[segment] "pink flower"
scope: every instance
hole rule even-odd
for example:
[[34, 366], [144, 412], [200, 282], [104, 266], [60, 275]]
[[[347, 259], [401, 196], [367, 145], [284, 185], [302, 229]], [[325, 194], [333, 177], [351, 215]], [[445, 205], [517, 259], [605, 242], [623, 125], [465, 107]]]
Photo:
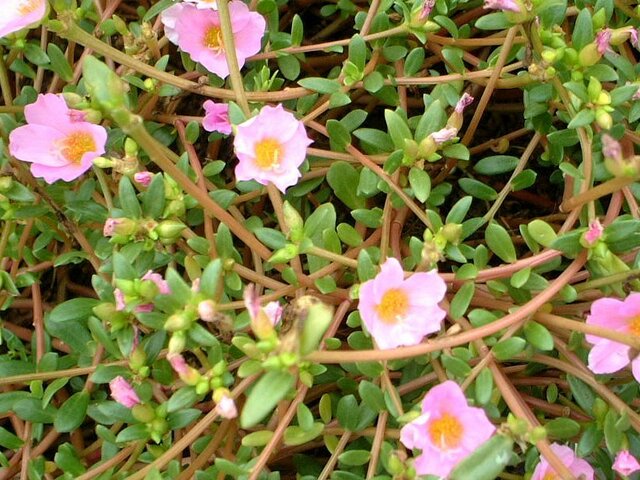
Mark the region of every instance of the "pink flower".
[[438, 131], [432, 133], [431, 136], [437, 145], [440, 145], [456, 137], [457, 133], [457, 128], [446, 127]]
[[2, 13], [0, 16], [0, 37], [4, 37], [8, 35], [38, 22], [44, 17], [47, 12], [47, 0], [3, 0]]
[[446, 289], [445, 283], [436, 271], [415, 273], [405, 281], [402, 267], [396, 258], [388, 258], [381, 268], [381, 272], [373, 279], [366, 282], [360, 287], [360, 300], [358, 308], [362, 319], [367, 329], [376, 342], [379, 348], [384, 349], [420, 344], [424, 336], [438, 331], [446, 314], [437, 304], [443, 299]]
[[131, 408], [137, 405], [141, 402], [137, 394], [130, 384], [121, 376], [116, 376], [109, 384], [111, 392], [111, 396], [115, 401], [128, 408]]
[[607, 134], [602, 134], [602, 152], [605, 157], [610, 158], [614, 160], [621, 161], [622, 159], [622, 148], [619, 142]]
[[167, 295], [171, 294], [170, 288], [167, 282], [163, 278], [159, 273], [155, 273], [150, 269], [142, 278], [142, 280], [149, 280], [153, 282], [158, 288], [159, 294]]
[[20, 160], [32, 163], [31, 171], [34, 176], [43, 178], [49, 184], [61, 179], [67, 181], [74, 180], [91, 168], [93, 159], [104, 153], [108, 133], [103, 127], [82, 121], [73, 121], [69, 115], [70, 110], [61, 96], [53, 94], [40, 94], [35, 103], [25, 106], [25, 116], [28, 123], [11, 131], [9, 148], [12, 155]]
[[429, 16], [435, 5], [435, 0], [424, 0], [423, 3], [421, 11], [419, 17], [420, 20], [426, 20]]
[[461, 114], [464, 112], [465, 108], [472, 104], [474, 100], [474, 97], [467, 93], [464, 93], [458, 101], [454, 109], [455, 112]]
[[[210, 71], [222, 78], [226, 78], [229, 74], [220, 27], [220, 21], [218, 11], [211, 9], [200, 9], [196, 6], [188, 3], [174, 5], [162, 12], [161, 20], [164, 25], [167, 38], [185, 52], [189, 53], [192, 59], [200, 63]], [[266, 28], [266, 22], [260, 14], [250, 11], [246, 4], [239, 0], [233, 0], [229, 4], [236, 54], [240, 68], [244, 65], [246, 58], [258, 52], [261, 47], [261, 40]]]
[[[594, 480], [594, 470], [586, 461], [577, 457], [571, 448], [555, 443], [551, 443], [551, 449], [562, 462], [571, 472], [577, 478], [581, 478], [585, 480]], [[558, 478], [554, 469], [549, 464], [546, 459], [541, 458], [532, 475], [531, 480], [544, 480]]]
[[253, 322], [258, 321], [263, 314], [272, 326], [276, 326], [280, 322], [283, 310], [279, 302], [273, 301], [262, 307], [254, 285], [250, 284], [244, 289], [243, 297], [245, 306]]
[[628, 476], [634, 473], [640, 469], [640, 464], [634, 456], [630, 454], [629, 450], [625, 450], [618, 452], [613, 465], [613, 470], [624, 476]]
[[230, 396], [224, 395], [216, 405], [215, 409], [220, 416], [226, 419], [232, 419], [237, 417], [238, 412], [234, 401]]
[[232, 131], [232, 127], [229, 120], [228, 112], [229, 108], [227, 104], [221, 103], [216, 103], [211, 100], [208, 100], [204, 102], [203, 106], [205, 110], [205, 115], [203, 121], [203, 126], [205, 130], [212, 132], [219, 132], [228, 136]]
[[190, 3], [195, 4], [196, 8], [203, 9], [210, 9], [217, 10], [217, 5], [216, 0], [185, 0], [185, 1]]
[[296, 119], [293, 114], [284, 110], [282, 105], [276, 107], [266, 106], [262, 108], [258, 115], [238, 125], [234, 143], [235, 152], [239, 160], [235, 170], [237, 180], [254, 180], [265, 186], [270, 182], [283, 192], [290, 186], [296, 184], [298, 179], [301, 175], [298, 169], [305, 159], [307, 146], [313, 142], [308, 137], [303, 123]]
[[593, 246], [602, 236], [604, 229], [602, 225], [598, 219], [593, 219], [589, 224], [588, 230], [585, 233], [583, 237], [588, 246]]
[[181, 380], [185, 382], [188, 385], [193, 385], [197, 384], [201, 380], [201, 376], [197, 370], [186, 363], [186, 362], [181, 354], [168, 354], [167, 358], [173, 369], [177, 373]]
[[[613, 298], [602, 298], [593, 302], [590, 313], [587, 317], [586, 323], [607, 328], [634, 336], [640, 335], [640, 293], [633, 293], [623, 301]], [[631, 347], [614, 341], [593, 335], [586, 335], [586, 340], [593, 345], [588, 357], [588, 366], [591, 371], [597, 374], [604, 374], [617, 372], [631, 363], [633, 374], [636, 380], [640, 381], [640, 355], [630, 360]]]
[[491, 437], [495, 431], [495, 427], [489, 421], [483, 409], [469, 406], [466, 398], [460, 387], [454, 381], [447, 381], [434, 387], [427, 393], [422, 402], [422, 415], [401, 429], [400, 440], [407, 448], [422, 450], [413, 463], [418, 475], [434, 475], [440, 477], [447, 477], [458, 463], [465, 458]]
[[605, 29], [598, 32], [595, 40], [598, 52], [603, 55], [607, 52], [611, 52], [610, 44], [612, 33], [610, 29]]
[[631, 43], [636, 49], [640, 49], [639, 34], [639, 30], [635, 28], [632, 27], [630, 31], [630, 37]]
[[153, 178], [153, 174], [151, 172], [145, 171], [141, 171], [143, 172], [138, 172], [134, 174], [134, 181], [143, 186], [144, 187], [148, 187], [151, 182]]
[[509, 11], [517, 13], [521, 13], [521, 9], [519, 5], [513, 0], [485, 0], [484, 3], [483, 8], [488, 9], [493, 9], [498, 10]]

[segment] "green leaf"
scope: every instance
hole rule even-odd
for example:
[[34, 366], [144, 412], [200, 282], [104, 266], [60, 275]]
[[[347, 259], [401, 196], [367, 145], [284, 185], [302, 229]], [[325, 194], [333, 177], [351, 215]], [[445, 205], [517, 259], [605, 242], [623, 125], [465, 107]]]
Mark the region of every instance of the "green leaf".
[[574, 399], [579, 406], [588, 413], [591, 414], [593, 410], [593, 407], [596, 397], [591, 388], [585, 383], [576, 377], [568, 374], [566, 377]]
[[512, 26], [511, 22], [505, 16], [504, 12], [497, 12], [493, 13], [487, 14], [479, 18], [475, 23], [475, 27], [482, 30], [501, 30], [506, 29]]
[[351, 136], [349, 132], [343, 124], [340, 121], [333, 119], [328, 120], [326, 125], [330, 140], [331, 144], [332, 150], [343, 152], [347, 146], [351, 145]]
[[554, 343], [552, 335], [546, 327], [534, 321], [525, 322], [524, 331], [525, 337], [529, 343], [540, 350], [547, 351], [553, 350], [554, 346]]
[[445, 369], [451, 373], [454, 377], [464, 378], [470, 374], [471, 368], [468, 363], [461, 359], [444, 353], [441, 357], [442, 363]]
[[567, 0], [545, 0], [536, 7], [536, 12], [541, 21], [543, 27], [548, 29], [556, 25], [560, 25], [566, 18]]
[[330, 94], [338, 92], [340, 89], [340, 84], [336, 80], [332, 80], [319, 77], [308, 77], [298, 81], [299, 85], [309, 90], [315, 91], [324, 94]]
[[466, 313], [474, 294], [475, 290], [475, 286], [474, 282], [465, 282], [455, 295], [451, 302], [450, 309], [450, 315], [453, 320], [456, 320], [460, 318]]
[[578, 112], [574, 118], [568, 124], [567, 128], [577, 128], [586, 126], [591, 124], [595, 119], [595, 114], [593, 110], [585, 109]]
[[243, 446], [250, 447], [261, 447], [266, 445], [270, 441], [273, 436], [274, 432], [267, 430], [260, 430], [243, 436], [241, 442]]
[[546, 423], [544, 426], [549, 437], [563, 440], [572, 438], [580, 433], [580, 424], [570, 418], [558, 417]]
[[496, 175], [512, 171], [515, 169], [520, 160], [518, 157], [506, 155], [496, 155], [494, 156], [486, 157], [477, 162], [473, 167], [476, 172], [483, 175]]
[[418, 73], [420, 69], [421, 69], [425, 59], [425, 49], [422, 47], [418, 47], [411, 50], [405, 59], [404, 70], [405, 75], [409, 77], [413, 76]]
[[489, 368], [485, 367], [480, 371], [477, 377], [475, 383], [475, 396], [476, 400], [479, 405], [486, 405], [491, 399], [492, 394], [493, 390], [493, 376]]
[[25, 442], [17, 436], [0, 426], [0, 446], [9, 449], [16, 450], [20, 448]]
[[499, 476], [509, 462], [513, 452], [513, 439], [504, 435], [495, 435], [483, 444], [456, 466], [450, 475], [450, 480], [493, 480]]
[[71, 82], [73, 78], [73, 71], [65, 55], [57, 45], [52, 42], [48, 42], [47, 47], [47, 54], [50, 60], [50, 69], [66, 82]]
[[400, 114], [395, 111], [386, 109], [384, 113], [389, 134], [396, 149], [402, 149], [405, 144], [405, 139], [412, 139], [411, 132], [407, 124]]
[[357, 195], [357, 190], [355, 187], [359, 181], [359, 172], [349, 163], [342, 161], [337, 161], [332, 164], [326, 176], [328, 183], [336, 195], [348, 208], [352, 210], [364, 208], [366, 204], [365, 199]]
[[164, 180], [162, 175], [156, 174], [153, 178], [146, 191], [143, 196], [143, 210], [146, 216], [158, 219], [163, 213], [165, 205], [165, 193]]
[[240, 421], [241, 427], [245, 429], [253, 426], [257, 424], [262, 420], [274, 409], [278, 402], [288, 394], [295, 381], [295, 377], [290, 372], [276, 371], [270, 371], [260, 378], [249, 394], [241, 414]]
[[126, 217], [133, 218], [140, 218], [142, 214], [142, 211], [136, 195], [136, 192], [131, 182], [128, 177], [124, 176], [120, 179], [119, 188], [119, 196], [120, 205]]
[[412, 167], [409, 172], [408, 179], [415, 196], [422, 203], [426, 202], [429, 196], [431, 189], [431, 179], [428, 173], [422, 169], [416, 167]]
[[367, 53], [367, 47], [365, 42], [362, 36], [356, 33], [352, 38], [349, 44], [349, 51], [348, 58], [356, 67], [359, 71], [363, 71], [365, 66]]
[[464, 192], [476, 198], [487, 201], [491, 201], [496, 199], [498, 195], [496, 191], [491, 187], [477, 180], [470, 178], [462, 178], [458, 180], [458, 184]]
[[488, 248], [506, 263], [514, 263], [517, 259], [516, 251], [509, 234], [504, 227], [494, 222], [493, 222], [487, 226], [485, 233], [485, 238]]
[[64, 404], [60, 408], [57, 413], [54, 422], [54, 428], [59, 432], [70, 432], [76, 430], [83, 422], [86, 415], [90, 397], [88, 392], [84, 391], [81, 391], [74, 394], [66, 400]]
[[307, 443], [313, 440], [322, 434], [325, 426], [322, 422], [315, 422], [310, 428], [305, 430], [298, 426], [288, 426], [284, 433], [284, 444], [288, 446], [295, 446]]
[[378, 386], [366, 380], [361, 380], [358, 386], [358, 390], [360, 397], [365, 405], [367, 405], [372, 411], [378, 412], [386, 410], [383, 391]]
[[339, 462], [345, 465], [352, 466], [358, 466], [363, 465], [369, 462], [371, 456], [371, 452], [367, 450], [351, 450], [344, 452], [338, 456]]
[[546, 247], [550, 247], [554, 243], [557, 238], [557, 235], [552, 227], [548, 224], [542, 220], [536, 219], [529, 223], [527, 228], [530, 236], [538, 243]]
[[593, 24], [590, 10], [587, 8], [582, 8], [576, 18], [572, 35], [572, 45], [578, 52], [585, 46], [594, 40]]
[[94, 307], [99, 303], [97, 299], [87, 298], [80, 297], [63, 302], [54, 308], [49, 314], [48, 321], [57, 323], [66, 322], [75, 322], [87, 319], [92, 313]]
[[337, 408], [336, 417], [341, 426], [347, 430], [352, 431], [356, 431], [358, 422], [358, 403], [354, 395], [347, 395], [342, 397], [338, 403]]
[[393, 150], [394, 146], [390, 136], [387, 133], [377, 129], [367, 128], [360, 128], [353, 132], [354, 136], [361, 140], [363, 143], [371, 146], [382, 152], [389, 152]]
[[286, 79], [292, 81], [296, 80], [300, 74], [301, 69], [300, 62], [294, 55], [285, 55], [277, 58], [278, 67], [281, 72]]
[[517, 337], [512, 337], [505, 340], [500, 341], [493, 347], [492, 351], [495, 358], [501, 361], [510, 359], [519, 354], [523, 351], [526, 346], [526, 342], [523, 338]]

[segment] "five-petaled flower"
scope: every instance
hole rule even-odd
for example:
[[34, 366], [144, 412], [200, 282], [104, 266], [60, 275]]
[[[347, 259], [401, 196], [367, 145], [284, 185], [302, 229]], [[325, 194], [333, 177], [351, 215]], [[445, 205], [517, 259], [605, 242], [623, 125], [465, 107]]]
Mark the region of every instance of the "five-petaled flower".
[[612, 465], [613, 470], [620, 474], [625, 476], [629, 476], [636, 472], [640, 470], [640, 464], [636, 458], [627, 450], [624, 450], [617, 453], [613, 466]]
[[228, 135], [232, 132], [232, 127], [230, 122], [228, 113], [229, 109], [228, 105], [223, 103], [216, 103], [211, 100], [206, 100], [203, 105], [205, 112], [202, 125], [203, 125], [204, 129], [210, 132], [217, 132]]
[[491, 437], [495, 431], [495, 427], [489, 421], [483, 409], [469, 406], [466, 398], [459, 385], [452, 381], [447, 381], [434, 387], [427, 393], [422, 402], [422, 415], [402, 428], [400, 434], [400, 440], [407, 448], [422, 450], [413, 462], [417, 475], [433, 475], [445, 478], [450, 474], [454, 467]]
[[128, 408], [131, 408], [141, 403], [140, 399], [131, 385], [121, 376], [117, 376], [109, 382], [111, 396], [115, 401]]
[[25, 114], [27, 125], [20, 126], [12, 131], [9, 138], [9, 151], [17, 159], [31, 163], [31, 171], [34, 176], [43, 178], [48, 184], [59, 180], [70, 181], [75, 179], [91, 168], [94, 159], [104, 153], [107, 139], [107, 131], [101, 126], [83, 121], [77, 121], [61, 96], [53, 94], [40, 94], [35, 103], [25, 106]]
[[[593, 302], [590, 313], [585, 320], [587, 324], [600, 326], [636, 337], [640, 336], [640, 293], [632, 293], [624, 301], [613, 298], [601, 298]], [[594, 335], [588, 334], [585, 339], [593, 345], [588, 357], [588, 366], [591, 371], [597, 374], [606, 374], [616, 372], [631, 363], [633, 374], [636, 380], [640, 382], [640, 355], [630, 359], [632, 350], [630, 346]]]
[[[594, 470], [586, 461], [576, 456], [572, 449], [566, 446], [555, 443], [552, 443], [551, 448], [555, 454], [576, 478], [580, 478], [583, 480], [594, 480]], [[551, 480], [561, 478], [549, 464], [546, 459], [542, 457], [535, 469], [530, 480]]]
[[439, 331], [446, 312], [437, 305], [443, 298], [446, 291], [445, 283], [435, 270], [415, 273], [405, 280], [403, 269], [396, 258], [388, 258], [375, 278], [364, 283], [360, 288], [360, 299], [358, 308], [363, 322], [379, 348], [386, 349], [419, 344], [426, 335]]
[[2, 13], [0, 16], [0, 37], [4, 37], [8, 35], [38, 22], [44, 17], [47, 11], [47, 0], [4, 0], [2, 6]]
[[[190, 3], [178, 3], [162, 12], [161, 17], [167, 38], [185, 52], [190, 54], [192, 59], [200, 63], [211, 72], [225, 79], [229, 74], [229, 67], [226, 60], [224, 44], [222, 38], [221, 23], [218, 11], [210, 8], [204, 9]], [[244, 65], [246, 58], [257, 53], [261, 47], [261, 40], [266, 28], [266, 22], [260, 14], [250, 11], [247, 5], [240, 0], [234, 0], [229, 3], [229, 8], [237, 60], [240, 67]]]
[[293, 114], [284, 110], [280, 104], [275, 107], [267, 106], [262, 108], [258, 115], [238, 125], [234, 141], [234, 148], [239, 161], [235, 169], [236, 180], [254, 180], [263, 185], [272, 183], [283, 193], [290, 186], [296, 184], [298, 179], [301, 175], [298, 168], [306, 158], [306, 149], [312, 142], [308, 137], [303, 123], [295, 118]]

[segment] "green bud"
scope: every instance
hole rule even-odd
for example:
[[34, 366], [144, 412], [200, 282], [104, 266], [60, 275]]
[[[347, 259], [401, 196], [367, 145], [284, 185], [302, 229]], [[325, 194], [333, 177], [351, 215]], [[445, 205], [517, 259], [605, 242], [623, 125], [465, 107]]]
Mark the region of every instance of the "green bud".
[[94, 57], [90, 55], [83, 60], [82, 67], [85, 86], [93, 101], [107, 114], [117, 109], [123, 109], [126, 105], [126, 96], [123, 82], [118, 75], [114, 72], [105, 64]]
[[119, 313], [116, 309], [116, 306], [112, 303], [108, 302], [104, 302], [95, 306], [92, 310], [95, 316], [101, 320], [105, 322], [110, 322], [113, 316]]
[[151, 438], [157, 443], [160, 443], [162, 436], [168, 431], [169, 427], [168, 423], [165, 419], [161, 418], [157, 418], [153, 420], [149, 426]]
[[578, 53], [575, 49], [571, 48], [567, 48], [563, 50], [564, 52], [564, 56], [563, 56], [565, 64], [570, 65], [575, 65], [578, 61]]
[[174, 240], [178, 239], [186, 227], [182, 222], [174, 220], [164, 220], [157, 225], [155, 229], [161, 239], [165, 239]]
[[100, 157], [96, 157], [93, 161], [93, 165], [97, 167], [102, 169], [107, 168], [112, 168], [114, 165], [114, 160], [110, 158]]
[[120, 289], [125, 296], [136, 297], [138, 295], [136, 282], [132, 280], [122, 279], [116, 279], [115, 283], [116, 287]]
[[134, 418], [139, 422], [148, 424], [152, 422], [156, 418], [156, 414], [154, 408], [149, 405], [141, 403], [133, 407], [131, 411]]
[[206, 379], [202, 378], [195, 386], [195, 390], [198, 395], [204, 395], [209, 392], [210, 388], [209, 383]]
[[542, 52], [541, 56], [544, 61], [550, 64], [554, 63], [558, 57], [558, 53], [554, 50], [550, 49], [546, 49]]
[[0, 178], [0, 192], [6, 192], [10, 190], [13, 184], [13, 180], [12, 177], [7, 176], [3, 176], [1, 177]]
[[168, 350], [169, 354], [175, 354], [180, 353], [185, 350], [186, 342], [186, 333], [183, 331], [178, 331], [173, 333], [169, 341]]
[[587, 90], [590, 101], [595, 103], [599, 96], [602, 91], [602, 85], [596, 77], [592, 76], [589, 81]]
[[606, 11], [604, 8], [600, 8], [599, 10], [592, 15], [592, 22], [594, 31], [600, 30], [601, 29], [605, 27], [606, 23]]
[[141, 280], [137, 286], [138, 295], [146, 300], [151, 300], [159, 294], [159, 288], [153, 281], [149, 280]]
[[170, 200], [165, 208], [164, 213], [163, 211], [163, 216], [168, 217], [172, 216], [179, 217], [184, 216], [186, 209], [183, 198], [180, 199]]
[[404, 471], [405, 468], [404, 463], [400, 458], [396, 452], [394, 452], [389, 456], [387, 464], [388, 470], [392, 475], [397, 476], [401, 475]]
[[462, 226], [463, 225], [459, 224], [450, 223], [443, 226], [440, 232], [444, 239], [449, 243], [453, 245], [457, 245], [460, 241], [462, 232]]
[[593, 65], [599, 62], [602, 56], [598, 50], [596, 43], [592, 42], [584, 47], [580, 52], [578, 58], [580, 65], [584, 67], [588, 67]]
[[610, 114], [602, 109], [598, 109], [596, 112], [596, 122], [602, 129], [609, 130], [613, 127], [613, 120]]
[[75, 93], [69, 92], [63, 92], [62, 95], [67, 105], [71, 108], [75, 108], [80, 109], [80, 105], [84, 104], [86, 105], [85, 99], [81, 96]]
[[602, 106], [609, 105], [611, 102], [611, 97], [608, 91], [601, 91], [595, 103]]
[[114, 26], [118, 33], [122, 36], [126, 36], [130, 33], [129, 32], [126, 22], [120, 17], [116, 15], [112, 15], [112, 19], [114, 23]]
[[143, 81], [144, 88], [149, 92], [153, 92], [156, 89], [157, 83], [154, 79], [148, 78]]
[[545, 428], [541, 426], [536, 426], [530, 431], [529, 436], [529, 441], [533, 444], [534, 444], [547, 438], [547, 433]]
[[131, 138], [127, 137], [125, 140], [124, 145], [124, 149], [126, 156], [133, 157], [137, 157], [139, 152], [139, 148], [136, 142]]
[[287, 244], [286, 246], [276, 251], [268, 261], [273, 264], [285, 263], [289, 261], [299, 254], [299, 249], [297, 245], [291, 244]]
[[139, 371], [144, 365], [146, 361], [147, 357], [146, 353], [143, 348], [137, 347], [132, 353], [129, 360], [129, 364], [130, 368], [134, 371]]
[[417, 157], [421, 159], [427, 159], [436, 152], [437, 146], [431, 135], [429, 135], [421, 141], [418, 147]]
[[403, 150], [405, 157], [406, 157], [414, 162], [418, 154], [419, 147], [416, 141], [412, 139], [406, 138], [404, 140], [404, 145]]
[[284, 220], [287, 230], [287, 236], [292, 242], [297, 244], [303, 238], [303, 229], [304, 223], [302, 218], [296, 209], [287, 201], [284, 201], [283, 208]]
[[190, 327], [192, 323], [192, 319], [184, 312], [179, 312], [173, 314], [166, 319], [164, 326], [164, 330], [172, 332], [177, 332], [186, 329]]
[[309, 296], [304, 296], [297, 299], [295, 303], [297, 308], [301, 309], [300, 317], [298, 320], [303, 326], [300, 338], [300, 355], [306, 355], [318, 349], [322, 337], [333, 320], [333, 308], [323, 303], [315, 297]]

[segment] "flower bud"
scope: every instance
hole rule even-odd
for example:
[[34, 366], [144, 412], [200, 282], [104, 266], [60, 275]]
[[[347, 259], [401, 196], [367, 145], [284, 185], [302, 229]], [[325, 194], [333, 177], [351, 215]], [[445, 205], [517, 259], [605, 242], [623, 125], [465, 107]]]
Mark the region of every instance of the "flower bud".
[[129, 157], [137, 157], [139, 150], [137, 143], [131, 138], [130, 139], [129, 137], [125, 139], [124, 146], [125, 155]]
[[462, 232], [462, 224], [449, 223], [444, 225], [440, 231], [441, 235], [447, 242], [453, 245], [457, 245], [460, 241]]
[[11, 189], [12, 185], [13, 185], [13, 181], [12, 177], [7, 176], [4, 176], [0, 177], [0, 192], [6, 192]]
[[216, 303], [212, 300], [208, 299], [202, 301], [198, 303], [197, 309], [199, 317], [204, 321], [211, 322], [215, 320], [217, 310], [216, 309]]
[[602, 129], [609, 130], [613, 127], [613, 119], [609, 113], [602, 109], [598, 109], [596, 112], [596, 122]]
[[113, 159], [104, 157], [95, 157], [92, 162], [94, 166], [104, 169], [105, 168], [111, 168], [113, 167], [115, 163]]
[[593, 65], [599, 62], [602, 57], [602, 53], [599, 52], [598, 47], [595, 42], [592, 42], [581, 49], [581, 50], [578, 56], [578, 61], [582, 67], [588, 67]]
[[145, 188], [149, 186], [153, 178], [153, 174], [151, 172], [145, 171], [141, 171], [143, 172], [138, 172], [134, 174], [134, 181]]
[[587, 91], [589, 99], [595, 103], [599, 96], [602, 91], [602, 86], [596, 77], [592, 76], [589, 81]]
[[287, 244], [286, 246], [277, 250], [268, 261], [273, 264], [284, 263], [289, 261], [299, 254], [299, 249], [297, 245], [291, 244]]
[[152, 422], [156, 418], [156, 414], [154, 408], [149, 405], [144, 404], [140, 404], [133, 407], [132, 412], [133, 417], [139, 422], [147, 424]]
[[120, 236], [130, 236], [135, 234], [138, 230], [138, 221], [124, 217], [119, 218], [108, 218], [105, 223], [103, 230], [103, 235], [107, 237]]
[[304, 222], [297, 210], [287, 201], [284, 201], [283, 208], [284, 221], [288, 231], [286, 233], [288, 238], [294, 243], [298, 243], [304, 237], [303, 230]]
[[174, 220], [164, 220], [157, 225], [155, 229], [161, 239], [175, 240], [180, 237], [180, 236], [186, 227], [182, 222]]
[[183, 351], [186, 345], [186, 333], [182, 331], [173, 332], [173, 333], [169, 341], [168, 350], [169, 354], [174, 354], [179, 353]]
[[164, 326], [164, 330], [172, 332], [176, 332], [187, 329], [191, 326], [192, 322], [188, 315], [184, 312], [179, 312], [173, 314], [166, 319]]

